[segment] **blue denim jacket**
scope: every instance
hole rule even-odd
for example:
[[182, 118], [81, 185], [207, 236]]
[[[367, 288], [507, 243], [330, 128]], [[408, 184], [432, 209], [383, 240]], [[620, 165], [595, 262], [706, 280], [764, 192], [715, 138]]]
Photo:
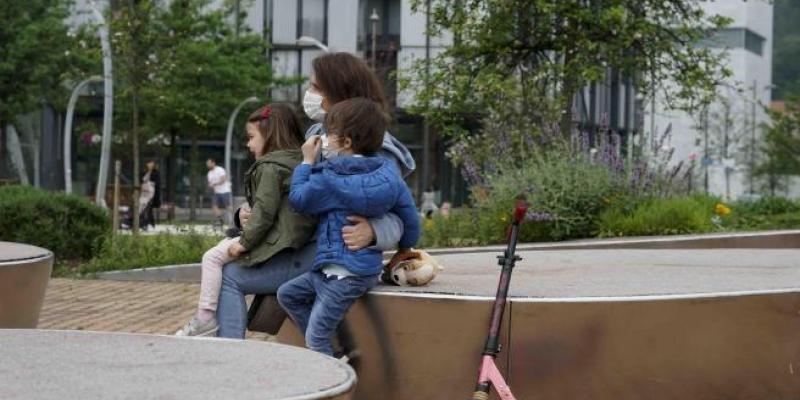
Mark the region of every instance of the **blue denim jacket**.
[[402, 248], [409, 248], [416, 244], [420, 234], [420, 221], [412, 195], [393, 164], [382, 157], [364, 157], [342, 156], [313, 166], [303, 163], [294, 170], [289, 197], [290, 203], [298, 212], [321, 216], [317, 232], [317, 254], [314, 261], [313, 269], [318, 269], [325, 264], [340, 264], [355, 274], [363, 276], [374, 275], [382, 270], [382, 255], [380, 250], [373, 248], [351, 251], [347, 249], [342, 238], [342, 227], [348, 223], [346, 217], [357, 213], [371, 219], [389, 213], [397, 215], [403, 221], [404, 229], [398, 245]]

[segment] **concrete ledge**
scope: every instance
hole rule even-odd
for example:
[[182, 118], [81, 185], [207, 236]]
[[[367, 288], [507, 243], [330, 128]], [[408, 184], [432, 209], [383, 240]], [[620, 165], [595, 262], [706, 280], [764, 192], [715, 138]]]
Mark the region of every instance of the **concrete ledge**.
[[202, 399], [275, 400], [348, 399], [356, 381], [356, 375], [350, 366], [335, 359], [304, 349], [268, 342], [149, 335], [70, 331], [24, 330], [0, 330], [0, 398], [5, 400], [116, 399]]
[[[623, 238], [601, 239], [591, 239], [557, 242], [535, 243], [523, 243], [518, 246], [518, 251], [534, 250], [541, 251], [564, 250], [635, 249], [724, 249], [728, 248], [795, 249], [800, 248], [800, 230], [727, 233]], [[177, 265], [98, 273], [96, 278], [112, 280], [133, 281], [183, 282], [192, 283], [200, 282], [199, 263]], [[500, 253], [504, 250], [505, 246], [487, 246], [481, 247], [426, 249], [430, 254], [438, 256], [455, 254]], [[386, 258], [391, 257], [391, 253], [386, 253]]]

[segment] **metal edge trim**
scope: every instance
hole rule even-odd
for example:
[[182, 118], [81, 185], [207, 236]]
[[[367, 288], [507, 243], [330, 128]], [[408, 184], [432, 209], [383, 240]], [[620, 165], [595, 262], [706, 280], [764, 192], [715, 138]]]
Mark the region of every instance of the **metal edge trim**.
[[[618, 302], [683, 300], [737, 297], [800, 293], [800, 288], [781, 289], [701, 293], [696, 293], [661, 295], [614, 296], [559, 297], [516, 297], [512, 296], [508, 297], [508, 302], [522, 302], [531, 303], [535, 302], [548, 303]], [[493, 301], [495, 297], [481, 296], [430, 293], [410, 292], [380, 292], [372, 291], [367, 294], [371, 295], [380, 296], [411, 297], [433, 299], [471, 301]]]
[[24, 258], [15, 260], [5, 261], [0, 262], [0, 267], [4, 267], [19, 266], [27, 264], [37, 263], [49, 259], [54, 259], [54, 255], [52, 252], [48, 252], [48, 254], [28, 258]]

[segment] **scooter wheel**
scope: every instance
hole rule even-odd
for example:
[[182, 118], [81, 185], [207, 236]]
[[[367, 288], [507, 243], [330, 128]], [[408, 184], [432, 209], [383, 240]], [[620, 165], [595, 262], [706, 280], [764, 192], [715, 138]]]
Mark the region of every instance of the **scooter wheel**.
[[485, 392], [479, 391], [475, 391], [471, 399], [472, 400], [488, 400], [489, 398], [489, 394]]

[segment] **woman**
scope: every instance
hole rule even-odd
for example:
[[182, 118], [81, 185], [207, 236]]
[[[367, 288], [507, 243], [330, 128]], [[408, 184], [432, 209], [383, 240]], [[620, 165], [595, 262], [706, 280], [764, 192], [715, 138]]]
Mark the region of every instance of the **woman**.
[[155, 228], [155, 222], [153, 210], [161, 205], [160, 196], [160, 177], [155, 160], [151, 159], [146, 162], [146, 172], [141, 181], [140, 209], [142, 210], [140, 216], [141, 226], [146, 230]]
[[[247, 322], [246, 294], [274, 294], [282, 283], [310, 270], [316, 250], [316, 243], [310, 242], [301, 250], [284, 252], [255, 267], [243, 267], [234, 262], [223, 267], [222, 287], [217, 310], [219, 327], [218, 336], [229, 338], [244, 338]], [[348, 53], [328, 53], [313, 60], [310, 88], [306, 91], [303, 101], [304, 110], [311, 119], [317, 122], [307, 130], [306, 139], [312, 135], [327, 135], [321, 122], [327, 110], [338, 102], [357, 97], [368, 98], [378, 103], [386, 110], [387, 106], [378, 78], [363, 61]], [[402, 222], [396, 215], [388, 214], [381, 218], [368, 220], [355, 215], [348, 218], [352, 225], [343, 228], [343, 237], [349, 249], [353, 251], [372, 246], [385, 251], [395, 247], [403, 232]], [[386, 132], [380, 156], [393, 160], [398, 172], [405, 176], [415, 169], [414, 161], [407, 148]], [[239, 226], [247, 223], [249, 212], [246, 208], [236, 212], [235, 222]]]

